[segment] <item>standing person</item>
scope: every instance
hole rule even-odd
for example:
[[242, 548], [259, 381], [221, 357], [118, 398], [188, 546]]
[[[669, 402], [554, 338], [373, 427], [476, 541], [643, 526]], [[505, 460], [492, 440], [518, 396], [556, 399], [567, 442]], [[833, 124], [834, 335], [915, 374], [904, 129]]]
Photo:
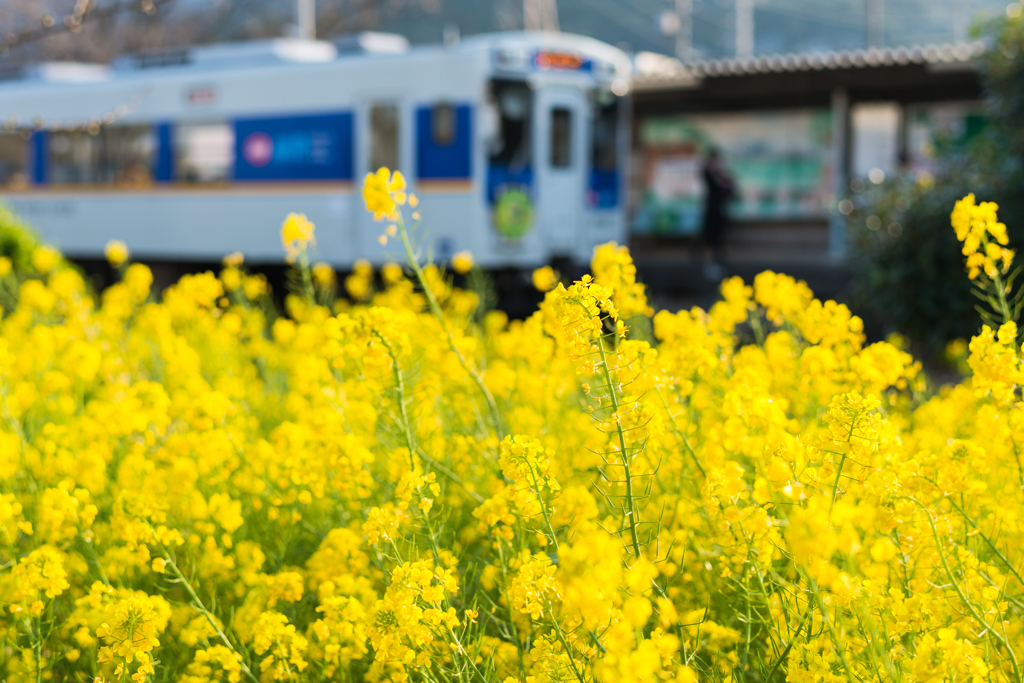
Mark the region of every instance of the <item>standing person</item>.
[[727, 204], [735, 193], [734, 180], [722, 160], [720, 152], [717, 148], [712, 147], [709, 151], [703, 170], [703, 175], [706, 187], [703, 235], [705, 244], [711, 253], [711, 260], [705, 267], [705, 277], [710, 280], [719, 280], [724, 274], [724, 267], [718, 262], [722, 261], [724, 234], [727, 222]]

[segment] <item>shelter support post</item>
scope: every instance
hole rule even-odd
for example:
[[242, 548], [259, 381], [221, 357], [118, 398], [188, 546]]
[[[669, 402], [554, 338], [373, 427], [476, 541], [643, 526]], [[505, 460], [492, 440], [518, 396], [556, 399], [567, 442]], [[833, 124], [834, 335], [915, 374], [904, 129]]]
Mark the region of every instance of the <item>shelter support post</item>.
[[850, 159], [850, 100], [848, 92], [843, 88], [835, 88], [832, 93], [831, 102], [832, 124], [832, 152], [833, 174], [832, 201], [829, 210], [830, 221], [829, 230], [829, 256], [835, 260], [843, 260], [846, 255], [846, 218], [838, 209], [839, 203], [847, 197], [849, 185]]

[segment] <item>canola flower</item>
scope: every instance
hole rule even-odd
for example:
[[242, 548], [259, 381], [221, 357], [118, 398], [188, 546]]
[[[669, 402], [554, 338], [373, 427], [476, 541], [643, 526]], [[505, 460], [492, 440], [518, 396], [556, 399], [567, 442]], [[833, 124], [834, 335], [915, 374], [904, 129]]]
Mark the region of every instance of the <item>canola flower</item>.
[[121, 267], [130, 258], [130, 253], [125, 243], [119, 240], [111, 240], [106, 245], [104, 251], [105, 257], [111, 266], [115, 268]]
[[281, 233], [281, 240], [286, 252], [286, 260], [290, 263], [294, 263], [297, 258], [304, 254], [308, 245], [315, 244], [314, 226], [304, 214], [290, 213], [282, 224]]
[[963, 243], [962, 252], [966, 257], [965, 263], [970, 280], [974, 283], [976, 295], [989, 306], [979, 308], [983, 322], [990, 328], [998, 328], [1017, 320], [1024, 306], [1024, 287], [1013, 293], [1016, 278], [1021, 272], [1020, 267], [1010, 271], [1016, 252], [1006, 247], [1009, 242], [1006, 226], [997, 219], [998, 206], [992, 202], [976, 203], [973, 193], [957, 202], [951, 218], [958, 239]]
[[462, 251], [453, 255], [451, 262], [452, 268], [456, 273], [465, 274], [469, 272], [474, 266], [474, 260], [470, 251]]
[[[1012, 314], [955, 347], [972, 374], [959, 385], [933, 388], [897, 341], [866, 344], [862, 321], [843, 305], [816, 299], [805, 284], [776, 273], [726, 280], [713, 307], [653, 314], [653, 340], [630, 329], [652, 313], [627, 250], [613, 244], [597, 248], [590, 275], [562, 286], [552, 271], [535, 276], [545, 301], [527, 320], [475, 314], [480, 301], [420, 258], [404, 224], [405, 183], [385, 170], [366, 179], [367, 208], [388, 221], [408, 260], [379, 269], [360, 263], [343, 284], [352, 301], [322, 305], [334, 273], [296, 257], [314, 291], [288, 295], [282, 316], [272, 312], [266, 280], [246, 271], [241, 255], [228, 256], [220, 273], [189, 274], [156, 298], [147, 267], [124, 260], [121, 280], [93, 299], [80, 275], [49, 248], [2, 276], [17, 294], [0, 319], [0, 675], [7, 681], [351, 682], [482, 681], [503, 683], [696, 681], [977, 683], [1021, 681], [1024, 666], [1022, 405], [1023, 368]], [[973, 201], [959, 205], [953, 220], [971, 256], [1002, 234], [992, 206], [975, 213]], [[298, 250], [313, 243], [313, 225], [290, 216], [282, 238]], [[1001, 252], [991, 258], [1000, 279], [1013, 260]], [[983, 262], [976, 279], [994, 287]]]
[[1007, 273], [1014, 257], [1014, 251], [1006, 248], [1009, 240], [1006, 226], [998, 221], [997, 214], [998, 206], [992, 202], [983, 202], [976, 204], [975, 195], [971, 194], [957, 202], [952, 214], [952, 223], [958, 238], [963, 244], [962, 252], [967, 258], [966, 263], [969, 278], [974, 281], [983, 271], [988, 278], [995, 279], [998, 275]]
[[[363, 197], [367, 210], [374, 215], [375, 220], [379, 221], [385, 218], [389, 220], [397, 220], [397, 209], [405, 204], [408, 198], [404, 176], [398, 171], [392, 174], [389, 169], [381, 168], [375, 173], [368, 173], [364, 179], [363, 190]], [[411, 205], [416, 206], [415, 196]]]
[[558, 281], [558, 276], [551, 266], [543, 266], [534, 270], [531, 277], [532, 284], [539, 292], [547, 292], [554, 288]]

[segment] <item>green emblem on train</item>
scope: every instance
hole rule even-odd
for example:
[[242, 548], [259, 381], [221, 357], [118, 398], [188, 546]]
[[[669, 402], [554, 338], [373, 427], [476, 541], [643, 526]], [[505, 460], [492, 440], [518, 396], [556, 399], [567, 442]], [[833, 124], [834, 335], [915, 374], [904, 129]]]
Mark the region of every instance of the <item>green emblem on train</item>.
[[533, 208], [531, 199], [525, 190], [517, 188], [509, 188], [501, 193], [495, 205], [493, 219], [495, 228], [500, 235], [509, 240], [519, 240], [529, 231], [533, 223]]

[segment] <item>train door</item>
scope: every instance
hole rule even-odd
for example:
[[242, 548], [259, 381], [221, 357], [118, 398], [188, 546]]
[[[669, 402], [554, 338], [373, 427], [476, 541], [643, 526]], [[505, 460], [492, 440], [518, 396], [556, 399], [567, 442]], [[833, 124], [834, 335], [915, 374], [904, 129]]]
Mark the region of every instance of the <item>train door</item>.
[[402, 170], [407, 173], [406, 160], [403, 156], [402, 149], [404, 129], [403, 110], [397, 98], [377, 97], [364, 100], [357, 108], [357, 166], [354, 173], [355, 185], [353, 189], [355, 240], [355, 252], [358, 258], [368, 259], [375, 263], [382, 263], [394, 250], [394, 245], [381, 246], [380, 240], [387, 227], [387, 223], [374, 221], [373, 216], [366, 211], [361, 192], [363, 179], [367, 173], [372, 173], [383, 167]]
[[598, 89], [591, 93], [592, 104], [591, 109], [589, 163], [587, 174], [586, 206], [587, 206], [586, 248], [611, 241], [622, 243], [626, 241], [624, 214], [622, 196], [622, 180], [625, 176], [625, 165], [629, 152], [627, 136], [628, 124], [626, 119], [628, 103], [610, 90]]
[[571, 256], [577, 249], [581, 236], [585, 165], [583, 152], [586, 104], [584, 93], [578, 89], [565, 87], [549, 87], [539, 89], [536, 99], [537, 144], [536, 221], [551, 256]]

